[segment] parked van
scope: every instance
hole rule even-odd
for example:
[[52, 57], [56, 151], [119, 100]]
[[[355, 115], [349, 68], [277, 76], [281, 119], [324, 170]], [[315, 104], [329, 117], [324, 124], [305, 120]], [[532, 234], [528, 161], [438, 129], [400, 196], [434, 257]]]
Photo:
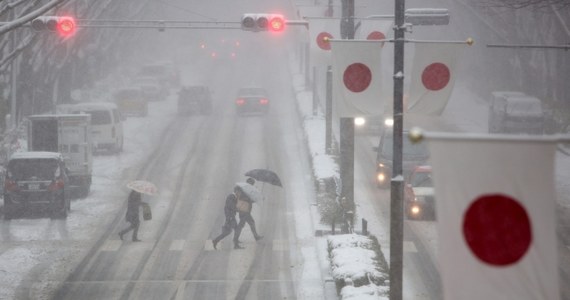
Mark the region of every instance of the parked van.
[[94, 103], [85, 103], [74, 105], [70, 113], [86, 113], [91, 115], [91, 124], [93, 148], [94, 152], [111, 152], [116, 153], [122, 151], [124, 142], [123, 129], [123, 118], [115, 103], [98, 102]]

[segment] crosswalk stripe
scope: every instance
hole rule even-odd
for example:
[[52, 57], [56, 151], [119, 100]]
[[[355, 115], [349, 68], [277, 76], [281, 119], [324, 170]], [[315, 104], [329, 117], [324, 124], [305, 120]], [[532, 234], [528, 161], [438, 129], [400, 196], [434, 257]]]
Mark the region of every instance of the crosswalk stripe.
[[[213, 247], [212, 241], [213, 240], [209, 239], [205, 241], [204, 248], [205, 251], [215, 251], [215, 249]], [[222, 248], [222, 241], [219, 242], [217, 246], [219, 250], [221, 246]]]
[[123, 242], [124, 241], [118, 240], [106, 240], [104, 244], [101, 248], [101, 251], [117, 251], [121, 246]]
[[169, 250], [172, 251], [181, 251], [184, 249], [185, 241], [186, 240], [173, 240], [171, 243]]
[[285, 251], [289, 250], [288, 243], [288, 241], [286, 240], [273, 240], [273, 242], [272, 247], [273, 251]]

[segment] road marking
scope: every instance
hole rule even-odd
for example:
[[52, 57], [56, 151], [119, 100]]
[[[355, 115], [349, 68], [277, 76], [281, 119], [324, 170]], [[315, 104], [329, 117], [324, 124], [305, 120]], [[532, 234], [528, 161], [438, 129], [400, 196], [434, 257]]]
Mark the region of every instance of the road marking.
[[185, 299], [184, 296], [184, 295], [186, 284], [185, 282], [180, 282], [180, 284], [178, 286], [175, 298], [177, 300], [181, 300]]
[[169, 250], [172, 251], [181, 251], [184, 249], [185, 241], [186, 240], [173, 240], [171, 243]]
[[[205, 241], [204, 248], [205, 251], [214, 251], [217, 250], [213, 248], [213, 244], [212, 240], [209, 239]], [[220, 241], [217, 245], [218, 249], [221, 249], [219, 248], [223, 246], [222, 241]]]
[[123, 242], [124, 241], [118, 240], [106, 240], [104, 244], [101, 248], [101, 251], [117, 251], [121, 246]]
[[273, 242], [272, 247], [273, 251], [285, 251], [289, 250], [288, 243], [288, 241], [286, 240], [273, 240]]
[[404, 241], [403, 244], [403, 251], [406, 252], [412, 252], [416, 253], [418, 252], [416, 247], [414, 243], [410, 241]]

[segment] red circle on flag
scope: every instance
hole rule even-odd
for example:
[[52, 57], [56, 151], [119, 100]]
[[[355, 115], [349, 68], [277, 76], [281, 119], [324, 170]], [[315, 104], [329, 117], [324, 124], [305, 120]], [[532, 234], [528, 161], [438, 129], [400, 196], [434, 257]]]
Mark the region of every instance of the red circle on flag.
[[351, 91], [356, 93], [361, 92], [368, 88], [371, 82], [372, 78], [372, 74], [370, 69], [365, 65], [361, 63], [353, 63], [346, 68], [343, 74], [343, 81], [347, 89]]
[[469, 207], [464, 215], [463, 226], [464, 239], [474, 255], [482, 261], [488, 264], [496, 266], [506, 266], [517, 262], [526, 254], [532, 241], [532, 232], [530, 219], [524, 207], [516, 200], [508, 196], [499, 194], [490, 194], [478, 197]]
[[330, 50], [331, 48], [330, 39], [333, 39], [333, 37], [330, 33], [326, 32], [322, 32], [318, 34], [316, 40], [318, 47], [324, 50]]
[[384, 34], [382, 32], [378, 31], [374, 31], [367, 35], [367, 40], [382, 40], [386, 38]]
[[425, 87], [429, 90], [436, 91], [440, 90], [447, 86], [450, 80], [450, 70], [445, 64], [437, 62], [439, 63], [433, 63], [427, 66], [424, 70], [422, 74], [422, 82]]

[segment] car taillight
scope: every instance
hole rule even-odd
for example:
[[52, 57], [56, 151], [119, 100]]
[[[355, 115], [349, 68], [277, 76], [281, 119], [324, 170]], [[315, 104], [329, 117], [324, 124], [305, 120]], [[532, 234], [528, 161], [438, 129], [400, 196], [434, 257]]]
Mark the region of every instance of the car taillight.
[[236, 104], [241, 106], [242, 105], [246, 104], [245, 103], [245, 100], [240, 98], [236, 100]]
[[259, 103], [262, 105], [266, 105], [270, 102], [268, 101], [270, 100], [263, 98], [259, 100]]
[[19, 190], [19, 188], [17, 184], [14, 180], [6, 179], [5, 181], [4, 188], [6, 191], [10, 191], [11, 192]]
[[64, 188], [64, 184], [63, 180], [59, 179], [57, 179], [48, 186], [48, 190], [51, 191], [56, 191], [61, 189]]

